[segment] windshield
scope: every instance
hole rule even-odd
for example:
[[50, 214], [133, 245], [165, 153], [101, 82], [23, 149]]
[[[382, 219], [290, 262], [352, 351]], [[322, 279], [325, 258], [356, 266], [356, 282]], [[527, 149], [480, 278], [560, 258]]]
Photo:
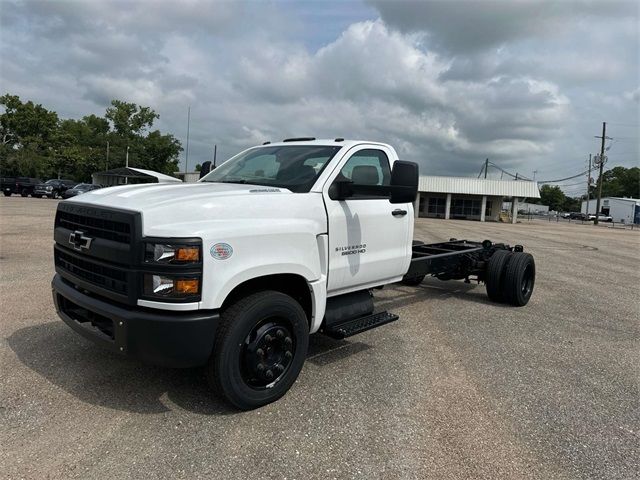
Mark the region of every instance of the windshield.
[[258, 147], [249, 150], [230, 159], [202, 178], [202, 182], [242, 183], [286, 188], [296, 193], [304, 193], [309, 191], [326, 165], [340, 149], [342, 146], [293, 145], [289, 146]]
[[57, 180], [48, 180], [44, 183], [47, 184], [54, 184], [58, 182]]
[[81, 189], [79, 190], [86, 189], [90, 189], [92, 186], [92, 184], [85, 184], [81, 183], [73, 187], [75, 189]]

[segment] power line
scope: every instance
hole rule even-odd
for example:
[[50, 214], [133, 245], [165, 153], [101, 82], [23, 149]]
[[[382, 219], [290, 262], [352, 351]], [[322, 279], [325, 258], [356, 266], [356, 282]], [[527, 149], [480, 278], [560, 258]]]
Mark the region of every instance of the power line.
[[537, 182], [540, 184], [555, 183], [559, 183], [564, 181], [573, 179], [587, 174], [589, 172], [586, 170], [578, 174], [568, 177], [560, 179], [548, 180], [543, 180]]

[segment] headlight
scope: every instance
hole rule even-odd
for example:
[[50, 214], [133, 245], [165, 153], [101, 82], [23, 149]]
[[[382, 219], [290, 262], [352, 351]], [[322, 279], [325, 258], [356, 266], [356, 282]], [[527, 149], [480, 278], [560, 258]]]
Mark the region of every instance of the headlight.
[[201, 258], [199, 245], [182, 245], [158, 243], [147, 243], [145, 251], [145, 263], [172, 264], [195, 264], [200, 263]]
[[46, 186], [46, 190], [49, 191], [53, 190], [53, 187], [51, 186]]
[[180, 299], [198, 296], [200, 293], [200, 279], [195, 277], [174, 276], [150, 274], [145, 274], [144, 279], [144, 294], [148, 296], [163, 298], [167, 298]]

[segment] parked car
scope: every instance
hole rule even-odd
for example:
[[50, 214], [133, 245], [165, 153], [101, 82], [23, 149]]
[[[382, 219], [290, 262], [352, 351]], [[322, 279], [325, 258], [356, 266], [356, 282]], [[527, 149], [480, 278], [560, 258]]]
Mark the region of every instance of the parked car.
[[569, 216], [570, 219], [581, 220], [585, 221], [588, 220], [587, 216], [585, 213], [577, 212], [571, 212]]
[[94, 184], [81, 183], [71, 188], [66, 190], [61, 196], [65, 199], [70, 198], [86, 192], [102, 188], [102, 185]]
[[565, 218], [567, 219], [571, 217], [571, 213], [567, 212], [560, 214], [561, 218]]
[[36, 185], [34, 189], [33, 196], [54, 198], [58, 198], [62, 196], [69, 188], [73, 188], [77, 183], [71, 180], [59, 179], [50, 179], [43, 183]]
[[35, 186], [42, 182], [40, 179], [31, 177], [20, 177], [12, 178], [2, 178], [2, 191], [5, 196], [9, 196], [13, 194], [19, 194], [24, 197], [26, 197], [33, 194]]
[[[602, 214], [598, 214], [598, 221], [601, 222], [612, 222], [613, 220], [613, 218], [611, 216], [607, 215], [600, 213]], [[595, 214], [589, 214], [589, 220], [595, 220], [596, 216]]]

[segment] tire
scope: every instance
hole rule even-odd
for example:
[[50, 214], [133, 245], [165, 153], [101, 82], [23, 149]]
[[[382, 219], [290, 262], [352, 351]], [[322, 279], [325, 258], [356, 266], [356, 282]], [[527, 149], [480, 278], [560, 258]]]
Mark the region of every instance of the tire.
[[493, 302], [502, 302], [506, 299], [504, 298], [503, 279], [506, 265], [513, 253], [507, 250], [496, 250], [489, 260], [487, 269], [485, 282], [487, 295]]
[[425, 277], [425, 275], [421, 275], [423, 276], [414, 277], [406, 279], [401, 280], [401, 284], [409, 286], [416, 286], [421, 284]]
[[60, 198], [60, 195], [58, 191], [54, 191], [52, 194], [51, 198], [53, 199], [57, 199]]
[[23, 189], [20, 193], [21, 196], [23, 197], [27, 197], [28, 195], [28, 191], [25, 189]]
[[523, 306], [527, 304], [532, 294], [535, 283], [535, 262], [531, 254], [520, 252], [515, 252], [510, 258], [505, 270], [503, 282], [503, 292], [506, 302], [515, 306]]
[[263, 291], [247, 296], [223, 311], [217, 331], [212, 355], [207, 366], [207, 379], [212, 388], [227, 401], [239, 409], [246, 410], [254, 409], [276, 401], [288, 391], [298, 377], [306, 358], [309, 338], [309, 328], [307, 318], [300, 304], [288, 295], [274, 291]]
[[5, 197], [9, 197], [11, 196], [11, 192], [6, 192], [7, 191], [3, 192], [3, 193]]

